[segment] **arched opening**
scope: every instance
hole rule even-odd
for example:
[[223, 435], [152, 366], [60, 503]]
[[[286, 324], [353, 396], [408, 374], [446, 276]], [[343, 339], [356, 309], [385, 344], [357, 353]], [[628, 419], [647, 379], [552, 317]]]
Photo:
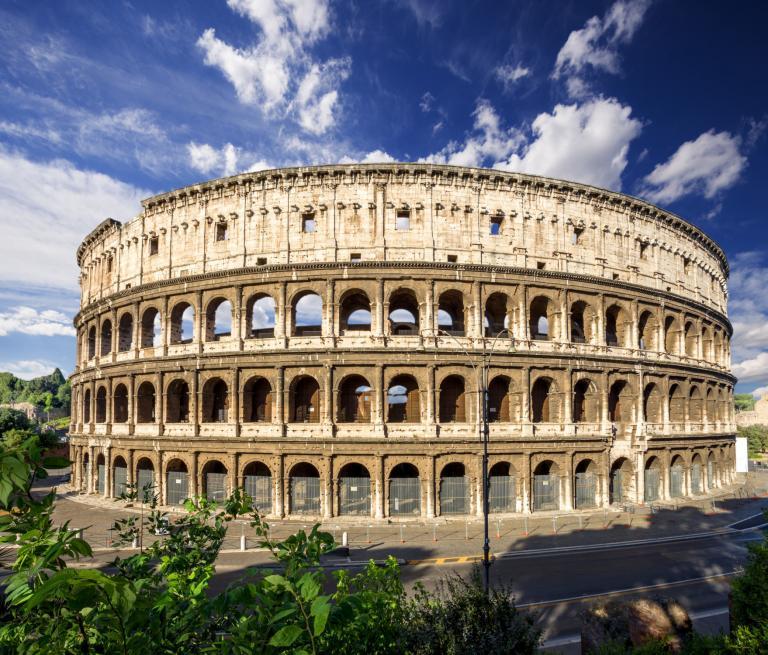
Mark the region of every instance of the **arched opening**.
[[126, 386], [121, 383], [116, 385], [113, 391], [113, 414], [112, 419], [114, 423], [126, 423], [128, 420], [128, 392]]
[[588, 379], [583, 379], [576, 382], [573, 393], [573, 423], [594, 423], [598, 422], [598, 406], [596, 390], [594, 383]]
[[679, 329], [678, 324], [675, 318], [669, 315], [665, 320], [664, 326], [665, 344], [665, 351], [669, 354], [679, 354]]
[[705, 416], [704, 419], [708, 422], [713, 423], [717, 421], [717, 402], [714, 389], [710, 387], [707, 391], [706, 396]]
[[338, 423], [370, 423], [372, 414], [372, 390], [366, 379], [358, 375], [348, 377], [343, 381], [339, 390]]
[[439, 419], [440, 423], [466, 422], [467, 418], [466, 411], [466, 405], [465, 384], [463, 378], [456, 375], [452, 375], [447, 377], [440, 383]]
[[646, 460], [644, 472], [644, 498], [645, 502], [653, 502], [659, 500], [660, 496], [661, 482], [661, 464], [659, 458], [652, 456]]
[[207, 307], [206, 314], [206, 341], [216, 341], [230, 337], [232, 332], [232, 305], [230, 301], [223, 297], [219, 297], [210, 301]]
[[454, 336], [465, 336], [465, 321], [463, 297], [460, 291], [451, 290], [443, 293], [439, 296], [437, 317], [438, 319], [438, 329]]
[[101, 327], [100, 344], [100, 356], [106, 356], [112, 351], [112, 324], [109, 319], [105, 319], [102, 323]]
[[585, 301], [578, 301], [571, 304], [570, 317], [570, 340], [574, 343], [590, 343], [592, 340], [592, 331], [593, 313], [591, 308]]
[[245, 492], [251, 497], [254, 506], [262, 515], [267, 515], [272, 513], [272, 478], [270, 469], [266, 464], [256, 461], [246, 465], [243, 474]]
[[272, 391], [270, 383], [267, 379], [260, 377], [253, 377], [246, 382], [243, 392], [243, 422], [271, 422], [272, 418]]
[[560, 494], [559, 489], [559, 478], [557, 466], [553, 461], [545, 461], [538, 464], [533, 471], [533, 511], [555, 510], [559, 509]]
[[592, 459], [584, 459], [577, 464], [574, 475], [575, 479], [574, 492], [574, 509], [581, 509], [594, 508], [597, 504], [597, 465]]
[[149, 458], [143, 457], [138, 460], [136, 467], [136, 484], [140, 502], [149, 503], [155, 495], [155, 478], [154, 465]]
[[684, 331], [685, 353], [687, 357], [696, 357], [697, 353], [698, 335], [695, 326], [691, 321], [685, 323]]
[[293, 382], [292, 386], [291, 421], [298, 423], [318, 423], [320, 419], [320, 392], [318, 382], [313, 378], [308, 376], [304, 376]]
[[174, 307], [171, 313], [171, 318], [170, 339], [172, 344], [180, 344], [191, 343], [193, 340], [195, 315], [193, 306], [186, 302], [181, 302]]
[[166, 501], [168, 505], [181, 505], [189, 497], [188, 492], [188, 470], [186, 465], [181, 459], [173, 459], [166, 465]]
[[493, 513], [504, 513], [516, 511], [516, 478], [514, 469], [509, 462], [498, 462], [492, 466], [489, 472], [489, 484], [488, 493], [489, 511]]
[[418, 335], [419, 331], [419, 306], [416, 297], [412, 291], [406, 289], [402, 289], [391, 294], [389, 301], [389, 313], [388, 318], [390, 335]]
[[107, 396], [106, 387], [100, 386], [96, 392], [95, 415], [95, 423], [106, 423]]
[[137, 391], [137, 423], [154, 423], [156, 418], [155, 413], [156, 398], [154, 385], [148, 381], [141, 383]]
[[167, 422], [172, 423], [184, 423], [189, 422], [190, 406], [190, 399], [189, 384], [184, 380], [178, 379], [172, 381], [168, 387], [167, 394], [166, 417]]
[[556, 403], [553, 397], [556, 392], [554, 382], [549, 378], [541, 377], [534, 382], [531, 393], [531, 417], [533, 423], [542, 423], [557, 422], [557, 408]]
[[552, 323], [553, 315], [553, 303], [546, 297], [542, 296], [538, 296], [531, 301], [529, 312], [529, 323], [531, 339], [538, 340], [550, 340], [553, 327]]
[[227, 469], [222, 462], [215, 460], [209, 460], [204, 466], [202, 472], [203, 494], [209, 501], [222, 502], [227, 498]]
[[421, 484], [418, 470], [414, 465], [407, 463], [400, 463], [393, 468], [389, 476], [389, 516], [421, 516]]
[[630, 500], [630, 493], [633, 476], [632, 466], [629, 460], [624, 457], [620, 457], [611, 465], [610, 477], [609, 500], [611, 504], [616, 504], [626, 502]]
[[611, 346], [627, 347], [629, 341], [627, 337], [629, 325], [627, 319], [627, 314], [619, 305], [613, 305], [606, 310], [605, 319], [605, 335], [606, 345]]
[[299, 463], [292, 468], [289, 476], [290, 496], [290, 510], [291, 514], [319, 515], [321, 511], [320, 492], [320, 478], [317, 469], [309, 463]]
[[246, 305], [246, 318], [247, 324], [250, 328], [249, 336], [253, 338], [261, 339], [274, 337], [276, 320], [276, 307], [274, 299], [270, 296], [265, 294], [257, 294], [249, 299]]
[[702, 358], [706, 361], [711, 363], [713, 356], [713, 342], [712, 331], [708, 326], [704, 326], [702, 333]]
[[91, 423], [91, 389], [86, 389], [84, 394], [83, 401], [83, 410], [82, 414], [84, 423]]
[[214, 378], [207, 380], [203, 387], [203, 414], [202, 418], [203, 422], [212, 423], [225, 423], [228, 421], [229, 399], [228, 387], [225, 381], [220, 378]]
[[371, 311], [370, 302], [366, 294], [361, 291], [350, 291], [343, 296], [340, 305], [340, 329], [342, 335], [351, 333], [370, 332], [371, 328]]
[[443, 467], [440, 476], [440, 487], [439, 494], [441, 515], [459, 515], [468, 514], [470, 510], [470, 490], [469, 479], [466, 474], [464, 465], [460, 463], [449, 463]]
[[491, 382], [488, 387], [488, 422], [510, 422], [512, 419], [510, 405], [510, 394], [511, 382], [509, 378], [505, 376], [497, 376]]
[[298, 336], [322, 336], [322, 316], [323, 306], [321, 297], [317, 293], [309, 292], [305, 292], [295, 297], [292, 308], [293, 328], [293, 335]]
[[155, 307], [150, 307], [142, 314], [141, 329], [141, 337], [140, 342], [142, 348], [153, 347], [157, 347], [161, 345], [162, 341], [161, 320], [159, 311]]
[[721, 365], [723, 364], [724, 344], [723, 334], [720, 330], [716, 328], [715, 330], [714, 343], [714, 363]]
[[658, 387], [655, 383], [650, 383], [645, 386], [643, 394], [643, 417], [645, 422], [653, 424], [659, 424], [663, 422], [662, 411], [661, 394]]
[[679, 456], [675, 456], [672, 460], [670, 467], [670, 496], [673, 498], [679, 498], [684, 496], [684, 464], [682, 458]]
[[349, 463], [342, 467], [339, 473], [338, 490], [339, 514], [343, 516], [347, 515], [370, 516], [371, 512], [371, 484], [370, 475], [366, 467], [358, 463]]
[[629, 399], [625, 403], [625, 399], [629, 394], [630, 389], [627, 382], [623, 380], [617, 380], [611, 386], [609, 390], [608, 405], [609, 420], [613, 423], [619, 423], [631, 421], [631, 409]]
[[692, 460], [690, 476], [691, 474], [691, 495], [699, 495], [703, 493], [702, 466], [702, 460], [699, 454], [695, 454]]
[[690, 389], [689, 396], [689, 420], [693, 423], [701, 423], [703, 420], [703, 403], [701, 393], [698, 386], [694, 386]]
[[133, 335], [133, 316], [129, 313], [124, 313], [119, 320], [118, 335], [118, 351], [123, 352], [127, 352], [132, 347]]
[[116, 456], [113, 462], [113, 493], [114, 497], [119, 498], [127, 491], [128, 479], [128, 469], [125, 459], [121, 456]]
[[508, 298], [505, 293], [495, 292], [490, 295], [486, 301], [485, 312], [485, 337], [495, 337], [501, 333], [506, 333], [508, 329]]
[[397, 375], [391, 382], [387, 392], [387, 423], [421, 423], [419, 390], [416, 380], [410, 375]]
[[652, 312], [648, 311], [644, 311], [640, 317], [638, 327], [638, 348], [644, 350], [658, 350], [658, 328], [656, 319]]
[[716, 487], [716, 462], [715, 458], [714, 453], [710, 452], [707, 458], [707, 469], [706, 473], [707, 477], [707, 488], [710, 490]]
[[87, 452], [83, 454], [82, 465], [83, 477], [81, 481], [81, 490], [87, 490], [92, 479], [92, 467], [89, 455]]
[[684, 424], [686, 419], [685, 414], [685, 399], [681, 388], [679, 384], [672, 384], [669, 390], [669, 419], [671, 423], [678, 424]]
[[88, 359], [93, 359], [96, 354], [96, 326], [91, 326], [88, 331]]
[[106, 461], [104, 455], [100, 453], [96, 458], [97, 472], [97, 493], [103, 496], [106, 492]]

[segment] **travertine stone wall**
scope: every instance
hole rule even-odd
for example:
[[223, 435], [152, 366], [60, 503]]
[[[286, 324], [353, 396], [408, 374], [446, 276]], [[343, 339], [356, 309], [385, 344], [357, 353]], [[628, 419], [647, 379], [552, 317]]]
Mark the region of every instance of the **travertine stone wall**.
[[[124, 225], [107, 219], [86, 238], [78, 251], [82, 290], [71, 431], [76, 486], [110, 496], [148, 470], [165, 501], [178, 502], [178, 491], [214, 495], [237, 485], [266, 484], [269, 514], [384, 517], [427, 516], [480, 512], [481, 426], [479, 367], [487, 356], [491, 397], [490, 460], [495, 513], [574, 509], [706, 493], [733, 478], [733, 425], [729, 319], [725, 315], [727, 263], [719, 247], [691, 224], [637, 199], [581, 185], [536, 177], [445, 166], [394, 164], [276, 170], [213, 181], [148, 199], [140, 216]], [[314, 293], [321, 319], [315, 327], [297, 326], [297, 302]], [[410, 384], [404, 420], [393, 408], [392, 388]], [[256, 324], [254, 303], [264, 297], [272, 304], [270, 325]], [[346, 315], [361, 307], [371, 319], [366, 327], [347, 325]], [[406, 327], [391, 312], [406, 307], [417, 320]], [[183, 310], [192, 320], [183, 332]], [[222, 332], [220, 307], [228, 319]]]

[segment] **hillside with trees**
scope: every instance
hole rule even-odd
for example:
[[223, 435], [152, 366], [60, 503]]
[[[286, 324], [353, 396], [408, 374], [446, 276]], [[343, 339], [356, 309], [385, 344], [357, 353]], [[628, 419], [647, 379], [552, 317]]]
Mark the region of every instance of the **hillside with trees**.
[[5, 405], [24, 402], [28, 402], [35, 405], [44, 410], [49, 410], [53, 408], [63, 408], [69, 415], [71, 402], [71, 392], [70, 385], [58, 367], [49, 375], [39, 377], [26, 381], [8, 372], [0, 372], [0, 405]]

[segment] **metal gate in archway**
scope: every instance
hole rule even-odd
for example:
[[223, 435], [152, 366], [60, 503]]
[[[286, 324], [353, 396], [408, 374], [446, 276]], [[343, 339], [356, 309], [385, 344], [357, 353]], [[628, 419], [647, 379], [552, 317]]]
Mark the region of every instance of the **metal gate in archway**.
[[339, 515], [352, 515], [369, 516], [371, 512], [371, 481], [369, 477], [349, 477], [345, 476], [339, 478], [338, 484], [339, 502]]
[[85, 489], [87, 491], [89, 490], [92, 483], [92, 465], [89, 460], [86, 464]]
[[488, 495], [490, 512], [514, 512], [516, 509], [516, 481], [515, 476], [507, 475], [491, 475], [489, 478], [489, 486]]
[[122, 466], [115, 466], [114, 469], [114, 481], [113, 479], [114, 496], [119, 497], [126, 491], [127, 483], [127, 468]]
[[137, 472], [137, 490], [139, 494], [139, 499], [144, 502], [149, 502], [155, 493], [154, 470], [152, 469], [144, 469], [140, 468]]
[[186, 471], [168, 471], [167, 476], [166, 494], [168, 505], [178, 505], [183, 503], [188, 497], [188, 475]]
[[558, 509], [559, 503], [559, 479], [557, 475], [551, 474], [540, 475], [533, 475], [534, 483], [534, 510], [545, 510]]
[[670, 493], [671, 497], [675, 498], [684, 496], [683, 491], [684, 472], [682, 466], [676, 466], [678, 465], [670, 467]]
[[701, 483], [702, 485], [701, 464], [696, 463], [691, 466], [691, 494], [702, 494]]
[[469, 492], [469, 479], [465, 476], [442, 477], [440, 483], [440, 511], [441, 515], [459, 515], [468, 514], [470, 505]]
[[610, 480], [610, 501], [612, 504], [624, 502], [624, 476], [621, 469], [617, 469], [612, 472]]
[[106, 490], [106, 469], [105, 464], [97, 464], [97, 491], [100, 495], [104, 495]]
[[389, 483], [389, 516], [417, 515], [421, 515], [421, 498], [420, 479], [417, 477], [401, 477], [397, 478], [390, 478]]
[[645, 468], [644, 489], [644, 500], [647, 502], [651, 502], [659, 500], [660, 494], [660, 468]]
[[597, 478], [595, 474], [591, 472], [575, 473], [575, 509], [592, 508], [596, 506]]
[[707, 483], [708, 489], [712, 489], [714, 486], [714, 468], [713, 463], [710, 459], [707, 463]]
[[298, 476], [291, 476], [290, 481], [291, 503], [291, 513], [298, 514], [309, 514], [316, 515], [320, 514], [320, 477]]
[[272, 511], [272, 477], [261, 475], [246, 475], [244, 479], [244, 485], [245, 491], [253, 500], [253, 505], [263, 514], [270, 514]]
[[227, 497], [226, 487], [227, 473], [215, 472], [206, 472], [206, 496], [208, 500], [219, 502], [223, 502]]

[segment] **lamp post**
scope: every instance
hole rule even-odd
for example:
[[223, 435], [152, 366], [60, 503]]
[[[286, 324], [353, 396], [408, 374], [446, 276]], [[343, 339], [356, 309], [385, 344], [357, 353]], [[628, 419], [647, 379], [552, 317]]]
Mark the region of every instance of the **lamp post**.
[[438, 329], [438, 334], [446, 336], [452, 339], [464, 353], [473, 368], [476, 379], [480, 382], [481, 430], [481, 438], [483, 445], [482, 468], [482, 499], [484, 530], [483, 553], [484, 589], [487, 596], [490, 589], [490, 567], [489, 514], [489, 486], [488, 463], [489, 427], [488, 413], [489, 409], [488, 372], [490, 361], [497, 341], [500, 336], [510, 334], [506, 328], [498, 332], [493, 338], [490, 349], [486, 349], [486, 338], [483, 334], [483, 345], [481, 366], [479, 370], [474, 359], [454, 335], [442, 329]]

